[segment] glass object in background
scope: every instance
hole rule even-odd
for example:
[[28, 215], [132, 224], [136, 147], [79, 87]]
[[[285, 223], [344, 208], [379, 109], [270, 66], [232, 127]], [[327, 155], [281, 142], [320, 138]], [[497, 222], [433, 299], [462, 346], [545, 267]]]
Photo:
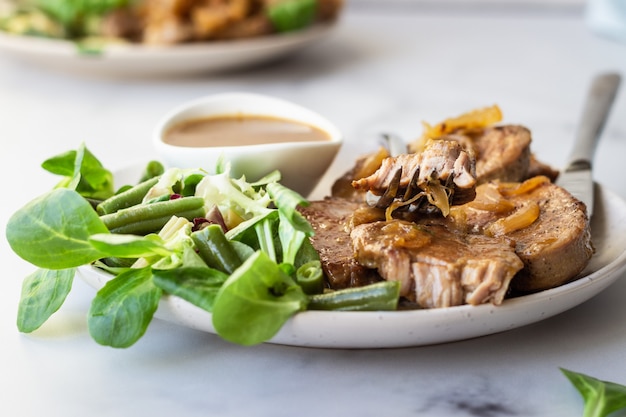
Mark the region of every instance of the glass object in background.
[[585, 18], [587, 24], [591, 30], [600, 35], [608, 37], [619, 41], [626, 42], [626, 0], [589, 0], [586, 7]]

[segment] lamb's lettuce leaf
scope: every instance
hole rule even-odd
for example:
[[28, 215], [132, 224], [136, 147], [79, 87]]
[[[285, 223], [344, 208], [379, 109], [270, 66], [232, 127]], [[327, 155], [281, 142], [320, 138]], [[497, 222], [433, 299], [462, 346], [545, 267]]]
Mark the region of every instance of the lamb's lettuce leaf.
[[75, 273], [75, 268], [56, 270], [39, 269], [23, 280], [21, 297], [18, 308], [17, 321], [17, 326], [20, 331], [25, 333], [29, 333], [37, 329], [54, 313], [59, 309], [65, 300], [71, 289]]
[[75, 190], [83, 197], [102, 200], [114, 195], [113, 180], [113, 175], [108, 169], [104, 168], [100, 161], [82, 144], [78, 149], [66, 152], [48, 159], [42, 163], [42, 168], [54, 174], [65, 177], [57, 184], [57, 188], [66, 188]]
[[106, 253], [109, 257], [134, 258], [156, 256], [162, 257], [171, 255], [172, 251], [166, 248], [162, 239], [156, 235], [139, 236], [124, 234], [101, 233], [90, 236], [88, 240], [91, 245], [102, 253]]
[[304, 310], [308, 302], [308, 298], [299, 285], [262, 251], [258, 251], [244, 262], [227, 280], [220, 289], [214, 302], [212, 319], [213, 325], [220, 336], [229, 341], [244, 345], [251, 345], [260, 343], [273, 337], [289, 318], [299, 311]]
[[619, 410], [626, 408], [626, 386], [607, 381], [600, 380], [591, 376], [561, 368], [561, 370], [583, 397], [585, 403], [583, 417], [605, 417]]
[[213, 304], [219, 290], [228, 277], [228, 274], [208, 267], [191, 247], [184, 250], [182, 266], [176, 268], [164, 269], [159, 269], [153, 268], [153, 277], [155, 284], [168, 293], [179, 297], [209, 312], [213, 310]]
[[150, 267], [145, 268], [132, 268], [125, 271], [106, 283], [97, 293], [91, 305], [88, 316], [88, 328], [92, 337], [97, 343], [108, 346], [122, 348], [131, 346], [143, 336], [157, 308], [163, 291], [153, 283], [152, 276], [152, 271]]
[[9, 220], [6, 227], [6, 236], [9, 243], [14, 252], [27, 261], [36, 266], [46, 269], [63, 269], [75, 267], [91, 263], [105, 255], [93, 246], [89, 241], [92, 235], [109, 232], [104, 224], [89, 203], [75, 191], [62, 188], [57, 188], [35, 199], [14, 214]]

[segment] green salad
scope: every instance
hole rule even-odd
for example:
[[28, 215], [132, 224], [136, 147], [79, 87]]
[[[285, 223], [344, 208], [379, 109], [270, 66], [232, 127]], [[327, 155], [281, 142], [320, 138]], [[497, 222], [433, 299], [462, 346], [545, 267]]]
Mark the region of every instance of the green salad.
[[221, 337], [234, 343], [252, 345], [271, 339], [291, 316], [305, 310], [396, 310], [399, 297], [399, 283], [386, 281], [363, 287], [334, 291], [328, 290], [318, 254], [308, 240], [314, 230], [297, 208], [309, 204], [302, 196], [280, 184], [280, 172], [274, 172], [255, 182], [230, 177], [228, 163], [219, 163], [214, 175], [200, 169], [164, 169], [160, 163], [151, 160], [137, 182], [115, 190], [113, 174], [84, 146], [46, 160], [41, 167], [63, 178], [54, 189], [28, 203], [10, 218], [6, 230], [7, 239], [14, 253], [39, 268], [24, 280], [17, 321], [19, 331], [31, 332], [40, 327], [63, 303], [71, 288], [77, 267], [94, 267], [109, 272], [112, 278], [96, 294], [88, 314], [88, 329], [94, 340], [100, 344], [115, 347], [130, 347], [145, 333], [163, 295], [175, 295], [211, 313], [213, 327]]

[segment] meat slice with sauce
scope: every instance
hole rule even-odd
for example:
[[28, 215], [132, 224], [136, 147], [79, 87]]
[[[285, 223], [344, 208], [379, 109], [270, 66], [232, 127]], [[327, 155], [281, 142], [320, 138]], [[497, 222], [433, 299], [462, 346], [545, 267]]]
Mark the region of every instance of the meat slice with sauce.
[[478, 184], [496, 180], [511, 182], [522, 181], [527, 178], [531, 157], [530, 147], [531, 141], [531, 133], [527, 128], [517, 125], [505, 125], [486, 128], [481, 134], [471, 137], [471, 145], [476, 156], [476, 173]]
[[506, 294], [510, 280], [524, 265], [515, 254], [512, 242], [505, 238], [492, 238], [481, 235], [465, 235], [448, 230], [439, 217], [420, 225], [402, 220], [382, 221], [384, 214], [361, 203], [335, 198], [325, 198], [300, 209], [312, 225], [316, 233], [310, 240], [319, 253], [329, 286], [335, 289], [365, 285], [383, 279], [398, 280], [401, 284], [401, 295], [425, 308], [440, 307], [463, 304], [500, 303]]
[[[531, 155], [530, 146], [532, 141], [531, 133], [526, 127], [518, 125], [500, 125], [477, 129], [462, 129], [445, 135], [440, 138], [459, 142], [465, 151], [475, 159], [475, 172], [477, 183], [484, 183], [492, 180], [511, 181], [521, 181], [528, 178], [528, 173], [531, 162]], [[420, 151], [423, 147], [419, 140], [409, 145], [409, 149], [413, 151]]]
[[362, 207], [363, 203], [353, 202], [344, 199], [328, 198], [323, 200], [312, 202], [309, 206], [300, 208], [301, 212], [313, 227], [315, 234], [311, 239], [314, 248], [318, 251], [328, 286], [333, 289], [338, 289], [362, 286], [382, 280], [377, 272], [358, 263], [354, 256], [354, 252], [349, 231], [350, 224], [353, 214]]
[[401, 282], [401, 294], [424, 307], [438, 307], [462, 303], [501, 302], [509, 287], [516, 292], [531, 292], [555, 287], [573, 279], [584, 269], [593, 253], [589, 223], [583, 204], [565, 190], [551, 183], [547, 178], [535, 177], [522, 183], [490, 183], [477, 186], [477, 198], [472, 202], [455, 207], [448, 217], [417, 215], [408, 221], [395, 220], [384, 222], [384, 214], [361, 203], [335, 198], [312, 202], [304, 211], [317, 233], [312, 240], [314, 247], [322, 254], [322, 262], [332, 285], [338, 288], [376, 281], [378, 275]]
[[591, 240], [590, 226], [584, 205], [563, 188], [551, 183], [547, 177], [535, 177], [522, 183], [492, 183], [480, 185], [477, 189], [477, 196], [474, 201], [454, 208], [448, 220], [458, 228], [469, 232], [508, 237], [514, 241], [516, 253], [524, 263], [524, 268], [512, 282], [512, 288], [518, 291], [529, 292], [547, 289], [561, 285], [574, 278], [584, 269], [594, 252]]
[[400, 220], [392, 220], [363, 224], [355, 227], [351, 232], [356, 258], [360, 264], [377, 269], [383, 278], [401, 282], [400, 294], [424, 308], [446, 307], [467, 304], [475, 305], [485, 303], [501, 304], [508, 290], [510, 282], [518, 271], [522, 269], [523, 263], [515, 253], [513, 242], [503, 238], [490, 238], [482, 235], [460, 234], [450, 231], [442, 224], [421, 225]]

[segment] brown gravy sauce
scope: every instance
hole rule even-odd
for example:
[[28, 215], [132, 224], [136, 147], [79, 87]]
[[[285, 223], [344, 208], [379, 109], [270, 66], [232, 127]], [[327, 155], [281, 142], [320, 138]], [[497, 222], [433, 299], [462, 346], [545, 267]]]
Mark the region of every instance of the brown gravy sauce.
[[324, 141], [330, 140], [329, 134], [314, 126], [295, 121], [267, 116], [247, 115], [225, 115], [185, 120], [171, 127], [166, 131], [163, 137], [164, 142], [173, 145], [187, 147], [220, 147], [243, 146], [274, 143]]

